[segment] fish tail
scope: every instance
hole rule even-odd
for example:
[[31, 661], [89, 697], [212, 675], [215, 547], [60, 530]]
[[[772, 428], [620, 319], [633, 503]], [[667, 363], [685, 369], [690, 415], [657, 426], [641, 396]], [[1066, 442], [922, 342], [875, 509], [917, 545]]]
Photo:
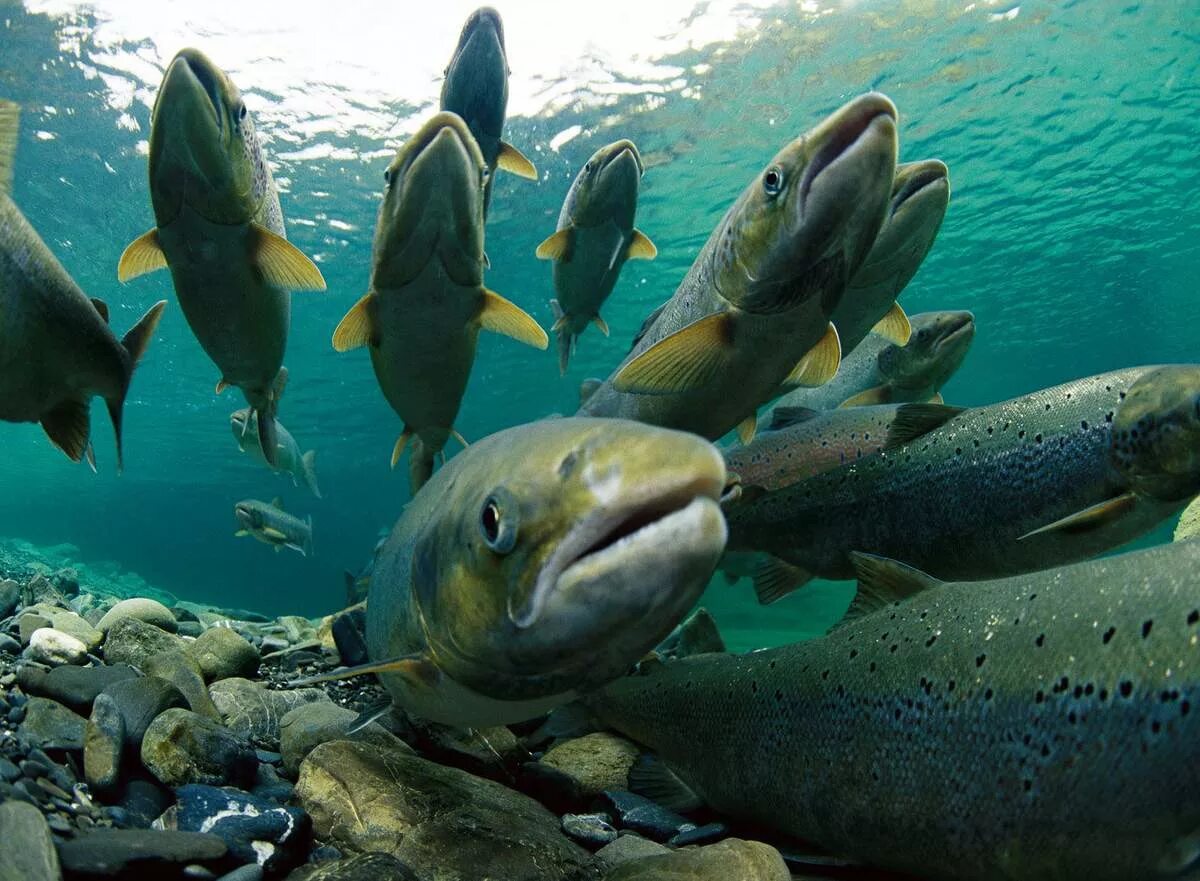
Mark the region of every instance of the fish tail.
[[116, 443], [117, 472], [121, 472], [123, 468], [123, 450], [122, 437], [123, 407], [134, 370], [144, 354], [160, 321], [167, 301], [161, 300], [154, 304], [122, 338], [121, 345], [127, 355], [127, 369], [123, 380], [119, 398], [105, 400], [113, 427]]
[[419, 436], [414, 435], [410, 444], [410, 492], [415, 495], [420, 488], [429, 480], [433, 472], [437, 450], [430, 448]]
[[558, 348], [560, 375], [565, 376], [567, 369], [570, 356], [572, 351], [573, 335], [569, 327], [561, 327], [558, 332]]
[[316, 498], [320, 499], [322, 496], [318, 486], [315, 470], [315, 460], [316, 450], [310, 450], [301, 457], [301, 468], [304, 480], [307, 486]]
[[266, 401], [253, 408], [257, 415], [257, 424], [260, 446], [265, 459], [272, 468], [278, 468], [278, 435], [276, 419], [278, 404], [286, 386], [288, 375], [287, 367], [281, 367], [266, 397]]

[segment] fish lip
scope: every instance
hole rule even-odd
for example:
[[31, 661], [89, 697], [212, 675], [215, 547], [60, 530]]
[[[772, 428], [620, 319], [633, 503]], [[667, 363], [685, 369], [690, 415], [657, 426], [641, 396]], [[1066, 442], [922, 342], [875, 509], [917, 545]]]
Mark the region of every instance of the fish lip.
[[208, 100], [208, 106], [218, 131], [223, 131], [223, 122], [219, 109], [221, 101], [217, 83], [204, 63], [208, 60], [197, 50], [185, 49], [178, 52], [168, 67], [164, 80], [163, 92], [176, 86], [176, 81], [181, 77], [188, 77], [187, 83], [205, 94]]
[[622, 139], [614, 143], [613, 147], [619, 147], [607, 159], [604, 164], [605, 168], [613, 165], [627, 155], [631, 157], [636, 165], [639, 178], [644, 174], [644, 165], [636, 146], [633, 142], [627, 139]]
[[801, 182], [799, 204], [805, 207], [812, 187], [821, 174], [832, 167], [858, 144], [874, 129], [880, 127], [891, 127], [893, 136], [897, 117], [896, 108], [886, 96], [873, 92], [862, 96], [842, 111], [844, 118], [839, 120], [836, 131], [818, 151], [808, 164]]
[[927, 160], [920, 163], [913, 163], [921, 166], [908, 177], [901, 188], [892, 198], [890, 214], [894, 216], [906, 203], [927, 189], [939, 186], [949, 188], [949, 171], [946, 165], [939, 160]]
[[968, 312], [959, 317], [961, 322], [949, 332], [940, 337], [934, 345], [934, 351], [939, 352], [945, 347], [953, 345], [965, 338], [969, 339], [973, 338], [975, 327], [974, 315]]
[[477, 143], [463, 119], [451, 111], [441, 111], [429, 118], [401, 149], [405, 153], [402, 164], [398, 166], [394, 160], [390, 167], [393, 172], [406, 171], [414, 165], [419, 158], [447, 132], [452, 132], [466, 153], [475, 159], [477, 165], [482, 168], [484, 164], [483, 158]]
[[496, 36], [502, 50], [505, 50], [503, 23], [498, 10], [492, 7], [485, 6], [477, 9], [470, 14], [461, 31], [458, 46], [460, 51], [480, 28], [489, 25]]

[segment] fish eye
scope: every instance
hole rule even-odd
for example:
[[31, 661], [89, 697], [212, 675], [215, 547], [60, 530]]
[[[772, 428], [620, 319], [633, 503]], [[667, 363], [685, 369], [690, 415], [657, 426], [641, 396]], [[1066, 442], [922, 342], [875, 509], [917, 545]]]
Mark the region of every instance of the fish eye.
[[763, 186], [764, 190], [768, 195], [773, 196], [777, 195], [783, 190], [784, 176], [782, 170], [777, 167], [772, 167], [765, 172], [763, 179]]
[[384, 172], [384, 180], [386, 185], [390, 185], [391, 181], [391, 172], [390, 168], [386, 168]]
[[484, 539], [490, 549], [498, 554], [508, 554], [515, 546], [517, 535], [517, 513], [515, 504], [510, 504], [511, 499], [506, 498], [507, 494], [498, 490], [487, 498], [480, 512], [479, 526]]
[[589, 160], [589, 162], [585, 163], [584, 170], [585, 173], [590, 173], [592, 168], [592, 164]]
[[244, 102], [239, 102], [238, 116], [239, 120], [245, 120], [248, 112], [246, 106]]

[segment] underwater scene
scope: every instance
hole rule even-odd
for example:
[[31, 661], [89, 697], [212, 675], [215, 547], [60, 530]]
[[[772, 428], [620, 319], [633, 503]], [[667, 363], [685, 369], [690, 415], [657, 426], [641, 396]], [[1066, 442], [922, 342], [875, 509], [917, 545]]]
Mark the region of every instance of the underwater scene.
[[1200, 879], [1200, 595], [1200, 171], [1200, 5], [1100, 0], [742, 0], [442, 5], [0, 0], [0, 879], [227, 879], [231, 881], [780, 881], [821, 878], [1034, 881]]

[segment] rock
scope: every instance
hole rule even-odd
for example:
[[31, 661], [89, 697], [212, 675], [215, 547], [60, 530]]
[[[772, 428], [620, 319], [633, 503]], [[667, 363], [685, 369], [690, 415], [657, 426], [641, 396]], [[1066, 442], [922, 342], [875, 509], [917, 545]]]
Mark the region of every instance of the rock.
[[139, 750], [146, 731], [155, 718], [168, 709], [187, 707], [186, 699], [175, 685], [157, 676], [147, 676], [111, 684], [96, 701], [106, 698], [117, 707], [122, 718], [125, 747], [135, 752]]
[[296, 707], [286, 713], [280, 721], [280, 748], [282, 755], [284, 773], [293, 778], [298, 774], [301, 762], [316, 746], [329, 741], [347, 739], [375, 744], [383, 748], [392, 748], [411, 751], [404, 743], [376, 722], [347, 738], [346, 731], [359, 716], [353, 711], [329, 702], [315, 702]]
[[368, 659], [365, 637], [365, 605], [359, 604], [334, 616], [331, 625], [331, 630], [334, 642], [343, 664], [351, 666], [365, 663]]
[[126, 781], [119, 800], [120, 808], [125, 812], [127, 822], [122, 825], [128, 828], [148, 828], [175, 801], [172, 791], [162, 786], [154, 777], [138, 767], [131, 778]]
[[126, 664], [83, 667], [64, 666], [55, 668], [40, 676], [34, 667], [23, 667], [18, 674], [18, 682], [25, 692], [51, 698], [82, 714], [88, 713], [97, 695], [114, 683], [137, 678], [139, 674]]
[[604, 881], [731, 881], [790, 881], [791, 875], [778, 850], [760, 842], [728, 839], [717, 844], [636, 859], [621, 863], [604, 876]]
[[0, 755], [0, 781], [10, 783], [22, 776], [19, 767], [7, 759]]
[[97, 792], [109, 791], [115, 787], [120, 779], [121, 759], [125, 749], [126, 731], [124, 720], [117, 702], [109, 694], [101, 694], [95, 701], [85, 730], [84, 747], [84, 772], [87, 783]]
[[390, 854], [374, 852], [307, 866], [297, 869], [287, 876], [286, 881], [423, 881], [406, 866]]
[[576, 781], [582, 796], [592, 798], [604, 791], [626, 789], [629, 770], [639, 755], [639, 748], [628, 741], [613, 734], [598, 732], [580, 738], [563, 742], [549, 750], [541, 759], [541, 763], [561, 771]]
[[72, 879], [112, 878], [163, 879], [179, 877], [186, 866], [193, 864], [217, 866], [226, 858], [227, 846], [219, 836], [192, 832], [109, 829], [96, 829], [59, 843], [59, 854], [64, 874]]
[[250, 864], [241, 867], [220, 877], [217, 881], [261, 881], [264, 877], [264, 873], [262, 868], [256, 864]]
[[621, 864], [646, 857], [672, 853], [670, 849], [662, 845], [644, 838], [636, 834], [627, 832], [620, 835], [616, 840], [597, 851], [595, 855], [595, 863], [603, 871], [608, 871]]
[[0, 850], [0, 878], [9, 881], [59, 881], [61, 877], [58, 858], [46, 819], [38, 808], [22, 801], [12, 800], [0, 803]]
[[682, 832], [695, 829], [696, 825], [680, 815], [644, 797], [630, 792], [609, 790], [603, 793], [604, 798], [608, 801], [623, 827], [635, 830], [657, 841], [665, 842]]
[[205, 628], [201, 623], [194, 621], [182, 621], [178, 623], [177, 634], [184, 637], [188, 637], [197, 638], [205, 632]]
[[612, 826], [607, 815], [603, 814], [572, 814], [568, 813], [562, 817], [561, 823], [563, 831], [577, 841], [586, 846], [594, 848], [598, 848], [615, 841], [618, 836], [616, 829]]
[[260, 762], [251, 791], [257, 797], [271, 801], [281, 803], [289, 802], [292, 798], [294, 787], [292, 783], [280, 777], [272, 764]]
[[434, 723], [425, 723], [418, 720], [413, 722], [414, 745], [428, 757], [443, 764], [448, 764], [471, 773], [496, 779], [507, 767], [531, 757], [508, 727], [500, 726], [468, 730]]
[[424, 760], [408, 752], [345, 741], [335, 741], [317, 746], [302, 763], [295, 795], [313, 818], [315, 834], [348, 852], [387, 851], [411, 868], [419, 878], [436, 878], [440, 881], [478, 881], [483, 866], [490, 877], [526, 881], [564, 881], [592, 877], [588, 853], [561, 834], [558, 818], [535, 801], [500, 784]]
[[153, 721], [145, 733], [140, 752], [143, 764], [165, 785], [173, 788], [189, 783], [202, 783], [216, 785], [230, 783], [237, 785], [249, 783], [253, 779], [257, 764], [253, 750], [246, 741], [227, 728], [206, 717], [188, 710], [167, 709]]
[[88, 651], [96, 651], [102, 640], [102, 635], [75, 612], [47, 603], [36, 603], [25, 607], [17, 617], [19, 637], [23, 643], [27, 644], [35, 631], [45, 627], [50, 627], [74, 637], [85, 644]]
[[667, 842], [672, 848], [679, 848], [692, 845], [708, 844], [725, 838], [729, 833], [728, 827], [723, 822], [713, 822], [692, 829], [679, 832]]
[[170, 610], [155, 600], [137, 597], [120, 601], [105, 613], [95, 628], [105, 635], [119, 619], [132, 618], [157, 627], [169, 633], [176, 632], [178, 622]]
[[181, 692], [193, 711], [218, 721], [222, 718], [207, 689], [198, 662], [191, 656], [180, 650], [169, 650], [152, 655], [145, 663], [143, 669], [148, 675], [156, 676], [169, 682]]
[[12, 615], [21, 600], [21, 590], [18, 583], [9, 579], [0, 579], [0, 619], [5, 619]]
[[83, 664], [87, 661], [87, 645], [80, 639], [50, 627], [40, 627], [31, 634], [28, 645], [23, 653], [24, 657], [36, 662], [52, 666]]
[[21, 601], [23, 606], [28, 607], [42, 603], [51, 604], [65, 602], [67, 596], [61, 591], [48, 579], [43, 575], [39, 573], [21, 587]]
[[205, 680], [210, 682], [235, 677], [249, 677], [256, 673], [260, 660], [258, 650], [235, 631], [227, 627], [214, 627], [202, 633], [187, 647], [187, 651], [198, 663]]
[[277, 623], [281, 626], [288, 641], [292, 645], [315, 641], [315, 629], [311, 621], [304, 617], [294, 616], [282, 616], [277, 619]]
[[267, 875], [279, 873], [303, 862], [311, 841], [311, 820], [302, 810], [292, 807], [283, 807], [235, 789], [191, 784], [176, 789], [177, 805], [164, 815], [163, 828], [216, 834], [225, 841], [230, 853], [238, 862], [259, 864]]
[[16, 639], [4, 633], [0, 633], [0, 652], [9, 654], [15, 656], [21, 652], [21, 643]]
[[241, 678], [228, 678], [213, 684], [209, 692], [222, 718], [231, 730], [246, 738], [255, 738], [272, 747], [278, 744], [280, 719], [288, 712], [301, 704], [317, 702], [331, 702], [324, 690], [316, 688], [285, 690], [270, 690], [257, 683]]
[[83, 746], [86, 720], [66, 707], [50, 699], [39, 697], [31, 697], [25, 705], [25, 717], [20, 727], [21, 732], [31, 744], [44, 750], [50, 749], [61, 750], [81, 750]]
[[112, 623], [104, 639], [104, 658], [108, 664], [125, 663], [143, 667], [148, 659], [160, 652], [183, 648], [184, 644], [181, 639], [153, 625], [131, 617], [124, 617]]

